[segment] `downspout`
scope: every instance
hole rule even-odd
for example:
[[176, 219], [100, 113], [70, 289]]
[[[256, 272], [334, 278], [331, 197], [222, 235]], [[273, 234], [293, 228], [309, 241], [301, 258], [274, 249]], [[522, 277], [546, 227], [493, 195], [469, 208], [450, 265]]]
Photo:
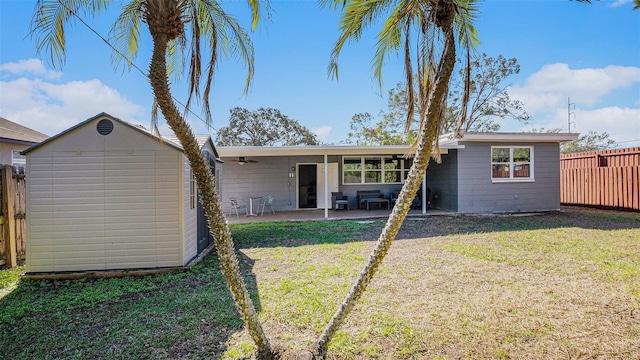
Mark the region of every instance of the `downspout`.
[[324, 195], [325, 199], [324, 204], [324, 216], [326, 220], [328, 217], [328, 202], [331, 198], [328, 195], [329, 188], [328, 187], [328, 157], [326, 153], [324, 155]]

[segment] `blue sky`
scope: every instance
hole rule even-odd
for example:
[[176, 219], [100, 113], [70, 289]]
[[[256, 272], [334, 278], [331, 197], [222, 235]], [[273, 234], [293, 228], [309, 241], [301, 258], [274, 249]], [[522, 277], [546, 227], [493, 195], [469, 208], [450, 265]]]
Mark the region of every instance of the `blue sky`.
[[[632, 11], [632, 0], [604, 1], [590, 5], [564, 0], [487, 0], [480, 5], [481, 13], [476, 23], [481, 43], [477, 51], [494, 57], [498, 55], [518, 59], [522, 72], [509, 78], [511, 97], [522, 101], [533, 119], [526, 126], [511, 120], [501, 121], [502, 131], [526, 131], [532, 128], [568, 128], [567, 98], [574, 102], [571, 131], [585, 133], [589, 131], [608, 132], [620, 147], [640, 146], [640, 11]], [[359, 43], [350, 44], [340, 55], [340, 82], [327, 78], [327, 67], [330, 51], [338, 35], [338, 14], [328, 9], [319, 9], [315, 1], [272, 0], [272, 21], [262, 23], [251, 36], [255, 47], [255, 77], [249, 95], [242, 95], [245, 73], [236, 59], [221, 60], [212, 95], [213, 129], [208, 129], [195, 115], [188, 118], [196, 133], [211, 133], [215, 137], [215, 130], [228, 124], [229, 109], [237, 106], [246, 108], [273, 107], [311, 129], [326, 143], [338, 143], [345, 140], [352, 115], [361, 112], [376, 114], [386, 106], [385, 92], [403, 78], [401, 58], [391, 57], [384, 71], [384, 85], [381, 90], [371, 74], [371, 59], [374, 53], [376, 28], [365, 34]], [[150, 86], [143, 74], [113, 69], [108, 46], [81, 23], [77, 23], [68, 31], [66, 63], [62, 69], [51, 69], [45, 54], [36, 54], [35, 41], [27, 35], [35, 1], [17, 0], [0, 0], [0, 116], [52, 136], [100, 112], [106, 112], [124, 120], [148, 126], [152, 101]], [[222, 1], [225, 9], [248, 28], [250, 22], [245, 1]], [[87, 20], [98, 32], [106, 36], [116, 14], [117, 3], [112, 12]], [[140, 53], [135, 64], [147, 70], [151, 42], [145, 32]], [[172, 90], [178, 99], [185, 99], [186, 90], [183, 84], [175, 83]], [[165, 124], [160, 130], [169, 133]]]

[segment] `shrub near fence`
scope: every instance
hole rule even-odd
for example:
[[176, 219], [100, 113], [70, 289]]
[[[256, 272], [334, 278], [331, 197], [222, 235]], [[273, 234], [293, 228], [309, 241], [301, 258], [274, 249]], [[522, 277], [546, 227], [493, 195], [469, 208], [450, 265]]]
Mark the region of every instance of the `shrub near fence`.
[[580, 205], [627, 210], [640, 211], [640, 147], [568, 154], [561, 155], [560, 163], [561, 171], [561, 204]]
[[4, 165], [0, 167], [0, 196], [1, 200], [0, 217], [0, 267], [5, 265], [11, 268], [15, 268], [18, 264], [18, 260], [24, 260], [26, 252], [26, 223], [25, 178], [24, 173], [17, 173], [15, 168], [9, 165]]

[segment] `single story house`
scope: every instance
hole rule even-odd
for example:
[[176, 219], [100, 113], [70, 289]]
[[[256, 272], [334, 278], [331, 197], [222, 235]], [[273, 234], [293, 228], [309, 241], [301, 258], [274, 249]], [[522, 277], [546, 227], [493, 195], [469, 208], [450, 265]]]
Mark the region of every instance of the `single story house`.
[[[579, 134], [567, 133], [469, 133], [456, 137], [445, 135], [439, 139], [441, 163], [430, 162], [416, 205], [425, 213], [429, 206], [461, 213], [487, 213], [559, 210], [560, 142], [577, 140]], [[331, 192], [340, 192], [348, 198], [349, 208], [362, 208], [361, 193], [376, 191], [390, 201], [401, 188], [412, 162], [411, 157], [404, 157], [410, 151], [409, 146], [300, 146], [266, 147], [238, 146], [218, 148], [220, 157], [226, 164], [221, 180], [225, 188], [221, 194], [225, 211], [231, 211], [230, 198], [248, 199], [272, 194], [274, 210], [324, 209], [326, 218], [331, 207]]]
[[[155, 136], [141, 126], [128, 123], [105, 113], [101, 113], [24, 151], [26, 157], [27, 225], [26, 270], [28, 274], [41, 273], [182, 267], [187, 265], [212, 243], [203, 211], [199, 206], [197, 190], [188, 162], [179, 144], [171, 138], [162, 138]], [[220, 172], [217, 152], [209, 136], [201, 136], [198, 140], [214, 174], [219, 176]]]
[[1, 117], [0, 118], [0, 165], [11, 165], [17, 168], [24, 167], [25, 163], [25, 157], [20, 152], [47, 139], [49, 136], [21, 125]]

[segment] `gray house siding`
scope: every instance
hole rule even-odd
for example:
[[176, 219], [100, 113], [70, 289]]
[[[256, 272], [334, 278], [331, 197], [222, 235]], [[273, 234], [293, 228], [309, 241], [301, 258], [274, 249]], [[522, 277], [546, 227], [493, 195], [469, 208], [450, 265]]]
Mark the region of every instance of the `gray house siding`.
[[[273, 195], [274, 199], [273, 207], [274, 211], [296, 210], [296, 187], [297, 171], [294, 178], [289, 177], [292, 167], [296, 167], [296, 164], [315, 164], [324, 162], [324, 156], [286, 156], [280, 157], [274, 156], [257, 158], [257, 163], [249, 163], [241, 165], [229, 158], [223, 158], [225, 170], [221, 175], [221, 183], [225, 185], [222, 194], [223, 210], [228, 213], [230, 209], [230, 197], [235, 197], [246, 200], [251, 197]], [[338, 162], [337, 156], [328, 156], [328, 162]]]
[[427, 187], [434, 193], [438, 195], [438, 201], [434, 204], [436, 208], [454, 211], [458, 211], [458, 157], [457, 150], [450, 150], [448, 154], [441, 155], [442, 162], [439, 164], [432, 160], [430, 162], [427, 169]]
[[[324, 164], [324, 156], [284, 156], [263, 157], [255, 158], [259, 162], [240, 165], [232, 158], [223, 158], [225, 170], [221, 175], [221, 183], [225, 185], [221, 195], [224, 211], [229, 214], [230, 208], [230, 197], [235, 197], [245, 200], [253, 196], [259, 196], [274, 195], [273, 209], [276, 211], [297, 210], [297, 193], [296, 188], [298, 175], [296, 165], [300, 164]], [[357, 191], [366, 190], [379, 190], [389, 199], [394, 190], [400, 190], [403, 184], [343, 184], [342, 177], [342, 156], [330, 155], [327, 158], [328, 163], [338, 163], [338, 182], [339, 190], [349, 198], [351, 208], [357, 208]], [[288, 177], [292, 168], [296, 168], [295, 178]], [[247, 158], [248, 161], [254, 158]]]
[[458, 150], [458, 212], [468, 213], [512, 212], [531, 211], [554, 210], [560, 209], [559, 196], [559, 143], [500, 143], [494, 145], [505, 146], [533, 146], [534, 150], [533, 160], [534, 164], [534, 180], [530, 182], [510, 182], [494, 183], [491, 179], [491, 144], [485, 143], [466, 143], [464, 149]]

